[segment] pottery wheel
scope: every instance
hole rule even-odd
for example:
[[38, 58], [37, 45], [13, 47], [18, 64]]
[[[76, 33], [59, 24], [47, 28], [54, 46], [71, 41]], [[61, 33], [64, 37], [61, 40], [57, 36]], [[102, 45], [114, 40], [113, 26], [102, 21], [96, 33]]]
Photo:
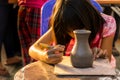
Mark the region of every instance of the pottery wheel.
[[112, 67], [108, 60], [109, 59], [99, 59], [93, 62], [93, 67], [87, 68], [76, 68], [71, 65], [70, 58], [69, 56], [64, 56], [63, 59], [63, 61], [55, 65], [54, 72], [54, 74], [59, 75], [116, 75], [115, 70], [116, 69]]

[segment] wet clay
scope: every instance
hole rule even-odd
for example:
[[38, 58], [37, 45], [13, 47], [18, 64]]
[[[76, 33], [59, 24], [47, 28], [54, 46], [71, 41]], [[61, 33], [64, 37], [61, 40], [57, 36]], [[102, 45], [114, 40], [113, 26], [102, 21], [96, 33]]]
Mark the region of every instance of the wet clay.
[[89, 36], [91, 32], [92, 31], [86, 30], [74, 30], [73, 33], [74, 31], [75, 39], [75, 43], [71, 52], [71, 57], [70, 55], [72, 66], [73, 66], [77, 68], [85, 68], [92, 67], [93, 63], [93, 57], [92, 52], [89, 45], [88, 40]]

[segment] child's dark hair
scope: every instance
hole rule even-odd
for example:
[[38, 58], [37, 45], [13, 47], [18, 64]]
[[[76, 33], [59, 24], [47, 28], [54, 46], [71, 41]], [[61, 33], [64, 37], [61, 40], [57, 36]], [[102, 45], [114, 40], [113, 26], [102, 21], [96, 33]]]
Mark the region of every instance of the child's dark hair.
[[71, 38], [68, 34], [69, 31], [72, 31], [76, 29], [86, 29], [91, 31], [90, 37], [89, 38], [89, 42], [91, 42], [95, 37], [98, 32], [101, 31], [102, 34], [103, 25], [105, 21], [102, 17], [100, 13], [94, 8], [88, 0], [57, 0], [54, 6], [54, 9], [52, 15], [50, 19], [50, 26], [54, 28], [57, 41], [58, 44], [62, 44], [64, 45], [69, 42]]

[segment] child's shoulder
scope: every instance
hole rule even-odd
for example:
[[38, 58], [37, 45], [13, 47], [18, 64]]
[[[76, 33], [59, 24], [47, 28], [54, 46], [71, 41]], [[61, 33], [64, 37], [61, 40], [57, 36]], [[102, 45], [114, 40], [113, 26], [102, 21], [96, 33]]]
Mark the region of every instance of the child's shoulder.
[[105, 19], [106, 23], [114, 23], [115, 22], [115, 18], [113, 16], [102, 13], [101, 14], [104, 19]]
[[109, 36], [113, 34], [115, 34], [116, 28], [116, 22], [114, 17], [113, 16], [102, 13], [101, 14], [102, 16], [105, 20], [105, 24], [103, 26], [103, 37]]

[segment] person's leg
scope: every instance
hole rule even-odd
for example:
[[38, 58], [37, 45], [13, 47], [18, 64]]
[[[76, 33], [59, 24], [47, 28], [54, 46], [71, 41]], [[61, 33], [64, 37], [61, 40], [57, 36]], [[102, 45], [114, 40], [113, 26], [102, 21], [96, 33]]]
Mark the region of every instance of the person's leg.
[[[7, 26], [5, 31], [4, 47], [5, 47], [6, 54], [7, 58], [13, 57], [14, 56], [14, 52], [13, 51], [14, 51], [13, 46], [14, 44], [12, 42], [13, 41], [13, 35], [12, 34], [13, 33], [13, 30], [12, 30], [14, 26], [12, 25], [13, 18], [12, 18], [13, 17], [12, 15], [15, 15], [15, 14], [13, 14], [11, 15], [12, 5], [9, 5], [8, 12], [10, 14], [8, 15], [8, 23], [7, 23]], [[12, 16], [12, 17], [11, 17]]]
[[[1, 48], [2, 48], [3, 41], [5, 36], [5, 31], [7, 26], [7, 21], [8, 21], [8, 6], [7, 5], [0, 5], [0, 53], [1, 53]], [[1, 55], [0, 55], [1, 56]], [[0, 57], [1, 58], [1, 57]], [[1, 59], [0, 59], [1, 60]]]
[[7, 27], [8, 14], [8, 5], [0, 5], [0, 75], [3, 75], [4, 76], [9, 74], [7, 70], [3, 67], [1, 60], [1, 49], [5, 35], [6, 25]]
[[19, 37], [21, 46], [23, 61], [23, 65], [29, 64], [31, 62], [31, 58], [28, 53], [28, 50], [31, 45], [40, 37], [40, 9], [38, 8], [39, 9], [35, 8], [21, 7], [20, 7], [18, 15], [19, 19], [18, 17], [19, 21], [18, 19], [19, 26], [18, 30], [19, 34]]
[[17, 34], [17, 16], [16, 18], [17, 14], [18, 13], [15, 13], [13, 6], [13, 4], [10, 4], [9, 7], [9, 12], [8, 23], [6, 31], [5, 42], [5, 47], [7, 55], [8, 58], [12, 57], [17, 54], [15, 54], [16, 52], [16, 47], [18, 47], [14, 45], [16, 45], [20, 46], [18, 45], [20, 44], [15, 41], [18, 40], [18, 36], [16, 36]]
[[30, 13], [27, 13], [27, 11], [26, 7], [20, 6], [18, 12], [18, 33], [21, 46], [21, 50], [23, 62], [23, 65], [25, 65], [29, 63], [30, 63], [30, 56], [28, 54], [28, 48], [30, 44], [31, 40], [30, 36], [29, 32], [30, 33], [28, 26], [27, 27], [28, 22], [25, 21], [29, 19], [27, 15], [28, 14]]
[[16, 45], [20, 46], [18, 45], [20, 44], [15, 41], [18, 40], [18, 36], [16, 36], [17, 34], [17, 20], [16, 22], [17, 18], [16, 15], [17, 17], [17, 13], [14, 12], [13, 4], [9, 4], [9, 9], [8, 24], [7, 25], [5, 38], [4, 42], [6, 53], [7, 59], [5, 64], [13, 64], [18, 63], [22, 60], [19, 58], [18, 58], [17, 54], [17, 50], [15, 45]]
[[15, 55], [21, 56], [21, 50], [20, 41], [18, 35], [17, 26], [17, 22], [18, 12], [19, 6], [16, 6], [13, 10], [11, 15], [14, 14], [16, 15], [13, 15], [13, 19], [14, 17], [13, 22], [13, 27], [14, 25], [13, 30], [13, 39], [15, 40], [13, 40], [15, 52], [16, 54]]

